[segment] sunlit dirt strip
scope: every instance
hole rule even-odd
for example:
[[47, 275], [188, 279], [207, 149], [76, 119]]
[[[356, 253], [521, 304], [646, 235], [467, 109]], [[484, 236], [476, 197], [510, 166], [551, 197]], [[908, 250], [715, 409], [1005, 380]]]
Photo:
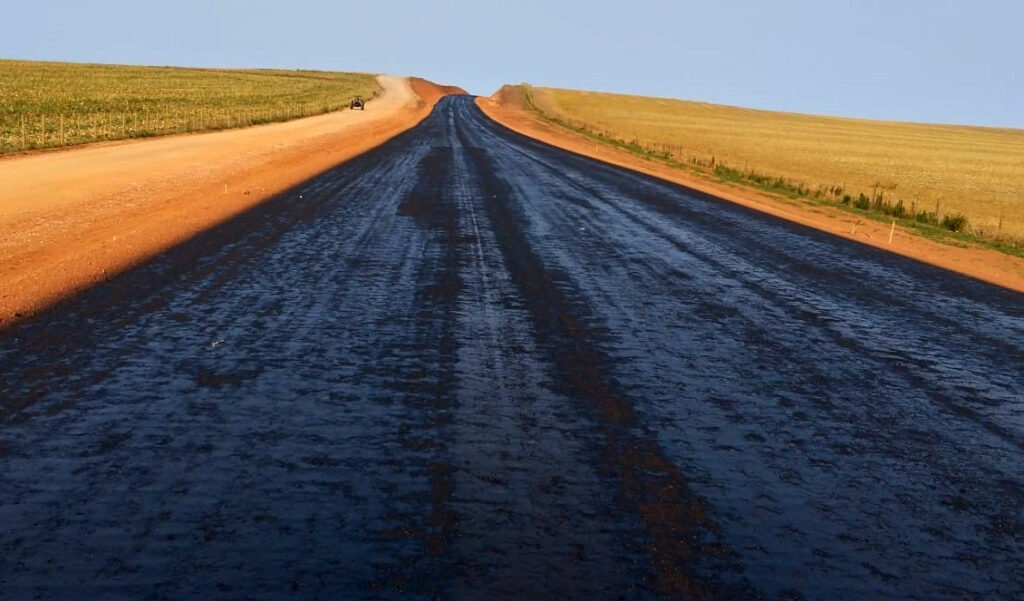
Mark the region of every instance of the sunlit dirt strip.
[[0, 597], [225, 598], [631, 598], [931, 599], [1010, 598], [1024, 588], [1021, 574], [1024, 492], [1021, 473], [1024, 306], [1022, 297], [835, 239], [527, 140], [486, 120], [468, 99], [447, 99], [419, 128], [12, 331], [0, 341], [4, 425], [0, 436]]

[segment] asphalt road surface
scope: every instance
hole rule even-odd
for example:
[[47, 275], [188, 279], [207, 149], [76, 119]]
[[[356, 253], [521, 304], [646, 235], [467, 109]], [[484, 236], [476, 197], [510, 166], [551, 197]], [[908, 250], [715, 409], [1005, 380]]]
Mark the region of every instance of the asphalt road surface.
[[749, 211], [684, 189], [544, 146], [489, 122], [467, 97], [449, 97], [424, 123], [396, 139], [0, 336], [0, 599], [237, 599], [290, 597], [316, 599], [1024, 599], [1024, 297]]

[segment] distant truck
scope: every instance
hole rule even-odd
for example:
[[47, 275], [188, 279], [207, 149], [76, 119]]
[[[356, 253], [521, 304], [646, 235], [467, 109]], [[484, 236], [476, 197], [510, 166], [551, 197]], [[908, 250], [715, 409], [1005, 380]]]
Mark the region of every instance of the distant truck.
[[357, 109], [361, 110], [365, 110], [365, 102], [359, 94], [353, 97], [350, 103], [350, 109], [353, 110]]

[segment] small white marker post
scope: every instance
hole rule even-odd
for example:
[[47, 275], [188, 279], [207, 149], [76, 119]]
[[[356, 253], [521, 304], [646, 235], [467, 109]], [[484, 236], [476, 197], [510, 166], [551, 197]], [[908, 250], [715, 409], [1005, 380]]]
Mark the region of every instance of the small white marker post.
[[891, 225], [888, 243], [891, 245], [893, 238], [895, 226], [895, 219], [893, 219]]

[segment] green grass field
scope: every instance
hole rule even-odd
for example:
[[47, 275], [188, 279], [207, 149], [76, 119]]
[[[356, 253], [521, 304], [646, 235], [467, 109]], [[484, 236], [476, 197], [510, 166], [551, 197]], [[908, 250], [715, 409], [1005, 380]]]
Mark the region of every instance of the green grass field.
[[816, 202], [833, 204], [870, 216], [898, 220], [927, 231], [929, 226], [988, 241], [1018, 254], [1024, 247], [1024, 130], [877, 121], [774, 112], [687, 101], [524, 86], [528, 106], [558, 124], [645, 156], [704, 172], [722, 179]]
[[91, 142], [245, 126], [319, 114], [347, 107], [352, 95], [374, 96], [379, 89], [372, 74], [307, 71], [202, 69], [192, 68], [125, 66], [0, 60], [0, 153], [83, 144]]

